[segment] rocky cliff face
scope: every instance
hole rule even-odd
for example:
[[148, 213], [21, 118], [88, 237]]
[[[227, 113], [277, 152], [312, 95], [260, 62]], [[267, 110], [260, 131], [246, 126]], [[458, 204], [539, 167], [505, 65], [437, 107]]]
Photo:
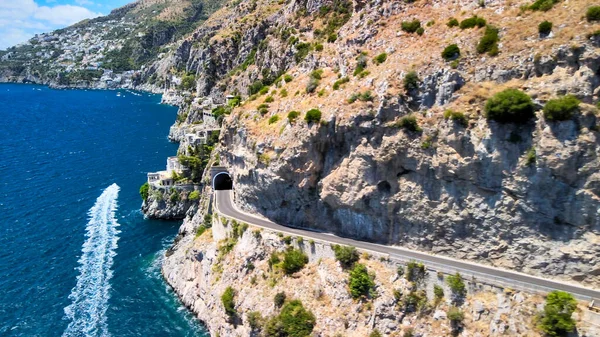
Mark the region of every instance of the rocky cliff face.
[[[411, 332], [415, 336], [445, 336], [453, 334], [453, 326], [448, 317], [451, 304], [452, 292], [444, 278], [448, 276], [431, 272], [417, 285], [407, 281], [405, 276], [398, 274], [398, 269], [405, 266], [364, 254], [360, 262], [366, 265], [376, 284], [373, 299], [353, 300], [348, 289], [348, 274], [334, 258], [334, 253], [327, 243], [292, 240], [289, 246], [281, 236], [264, 230], [249, 227], [234, 241], [230, 240], [235, 224], [214, 216], [212, 228], [199, 235], [193, 233], [200, 226], [202, 217], [197, 216], [184, 222], [180, 236], [172, 250], [168, 252], [163, 264], [163, 275], [174, 288], [182, 300], [206, 325], [212, 335], [229, 336], [259, 336], [269, 318], [277, 315], [280, 310], [274, 303], [275, 294], [284, 293], [287, 300], [301, 300], [304, 307], [314, 313], [317, 321], [311, 336], [366, 336], [377, 329], [382, 335], [401, 336]], [[467, 296], [461, 309], [465, 317], [460, 327], [460, 336], [493, 336], [518, 335], [539, 336], [535, 328], [534, 317], [542, 308], [543, 298], [539, 296], [467, 282]], [[291, 246], [301, 249], [309, 256], [309, 263], [300, 271], [290, 276], [283, 275], [268, 264], [272, 253], [285, 251]], [[234, 303], [236, 316], [233, 320], [226, 314], [220, 297], [228, 286], [235, 290]], [[592, 336], [599, 332], [595, 327], [578, 320], [578, 336]], [[416, 293], [425, 298], [418, 310], [407, 304]], [[435, 300], [434, 286], [442, 287], [445, 295], [443, 299]], [[257, 313], [262, 317], [255, 325], [250, 317]]]
[[[542, 275], [549, 275], [598, 285], [596, 263], [600, 255], [597, 243], [600, 223], [600, 192], [598, 188], [599, 140], [597, 131], [592, 131], [597, 123], [597, 116], [591, 111], [572, 121], [556, 123], [544, 121], [540, 115], [537, 122], [520, 127], [503, 125], [475, 116], [467, 128], [453, 121], [430, 120], [421, 134], [397, 129], [381, 119], [381, 113], [360, 115], [344, 120], [330, 119], [326, 126], [318, 125], [286, 128], [281, 137], [257, 144], [248, 136], [246, 128], [238, 124], [229, 129], [221, 156], [233, 172], [239, 204], [281, 223], [320, 229], [366, 240], [402, 245], [484, 262]], [[527, 163], [527, 153], [535, 148], [535, 164]], [[271, 157], [268, 166], [258, 160], [266, 153]], [[431, 142], [430, 147], [424, 148], [424, 142]]]
[[190, 193], [195, 190], [195, 186], [191, 185], [187, 186], [178, 186], [170, 188], [158, 188], [151, 185], [149, 191], [148, 198], [144, 200], [141, 209], [145, 216], [156, 219], [173, 220], [180, 220], [185, 218], [187, 213], [194, 214], [197, 210], [198, 200], [196, 199], [190, 198]]

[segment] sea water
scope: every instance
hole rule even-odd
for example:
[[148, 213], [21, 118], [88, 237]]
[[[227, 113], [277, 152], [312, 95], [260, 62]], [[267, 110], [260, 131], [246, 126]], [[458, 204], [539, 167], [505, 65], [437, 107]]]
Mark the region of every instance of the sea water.
[[176, 234], [180, 223], [148, 220], [139, 211], [141, 203], [139, 188], [146, 180], [146, 172], [164, 169], [166, 157], [176, 154], [177, 146], [167, 141], [168, 130], [176, 116], [176, 108], [159, 104], [160, 96], [128, 91], [55, 90], [42, 86], [1, 84], [0, 89], [0, 336], [208, 336], [198, 321], [184, 309], [160, 275], [161, 260]]

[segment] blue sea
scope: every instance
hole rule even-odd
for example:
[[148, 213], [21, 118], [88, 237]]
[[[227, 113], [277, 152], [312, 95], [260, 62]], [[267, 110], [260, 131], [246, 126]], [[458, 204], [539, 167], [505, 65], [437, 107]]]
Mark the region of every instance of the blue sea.
[[145, 181], [147, 172], [163, 169], [167, 156], [176, 154], [177, 145], [167, 142], [168, 129], [176, 117], [176, 108], [158, 104], [161, 96], [122, 91], [119, 97], [116, 91], [54, 90], [43, 86], [0, 84], [0, 336], [208, 336], [198, 321], [184, 309], [160, 275], [161, 260], [177, 232], [180, 223], [146, 220], [140, 212], [141, 201], [138, 190]]

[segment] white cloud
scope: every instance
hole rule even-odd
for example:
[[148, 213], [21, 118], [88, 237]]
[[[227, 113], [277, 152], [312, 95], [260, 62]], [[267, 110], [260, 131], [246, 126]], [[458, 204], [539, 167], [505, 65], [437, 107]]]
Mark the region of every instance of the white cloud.
[[34, 14], [34, 18], [49, 22], [49, 23], [59, 25], [71, 25], [84, 19], [96, 17], [102, 15], [99, 13], [95, 13], [84, 7], [68, 5], [57, 5], [59, 6], [50, 7], [46, 6], [38, 7]]
[[93, 1], [87, 0], [75, 0], [75, 4], [76, 3], [79, 5], [85, 6], [86, 5], [93, 5], [94, 3]]
[[[0, 49], [4, 49], [11, 46], [25, 41], [37, 34], [68, 26], [85, 19], [96, 17], [103, 14], [94, 12], [84, 7], [71, 5], [40, 6], [33, 0], [0, 0], [0, 37]], [[79, 0], [82, 4], [86, 2], [92, 3], [91, 1], [85, 0]]]

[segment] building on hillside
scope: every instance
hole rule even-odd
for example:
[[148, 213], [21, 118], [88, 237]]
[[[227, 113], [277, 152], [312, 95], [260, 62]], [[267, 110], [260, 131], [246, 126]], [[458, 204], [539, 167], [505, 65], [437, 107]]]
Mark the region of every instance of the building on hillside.
[[174, 178], [175, 175], [180, 176], [187, 176], [189, 169], [179, 161], [178, 157], [173, 156], [167, 158], [166, 170], [157, 172], [151, 172], [147, 174], [147, 178], [148, 184], [152, 185], [156, 187], [171, 187], [177, 185], [178, 183]]

